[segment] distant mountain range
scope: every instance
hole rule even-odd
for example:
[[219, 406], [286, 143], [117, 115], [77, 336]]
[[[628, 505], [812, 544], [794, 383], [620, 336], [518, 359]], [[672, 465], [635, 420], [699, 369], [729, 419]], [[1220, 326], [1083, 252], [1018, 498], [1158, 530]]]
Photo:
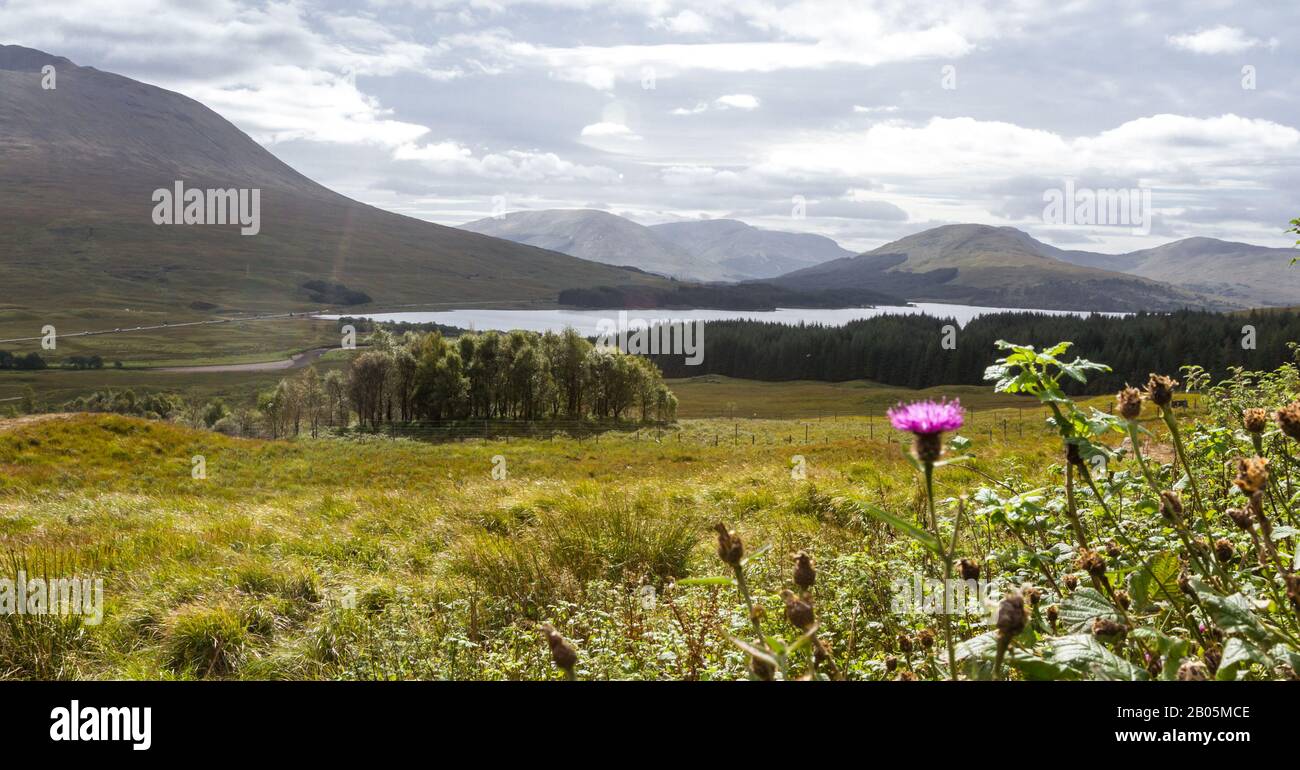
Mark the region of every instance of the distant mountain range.
[[[311, 307], [324, 296], [311, 285], [330, 285], [330, 298], [369, 298], [389, 306], [406, 303], [554, 301], [562, 289], [608, 285], [670, 287], [668, 280], [383, 211], [344, 197], [299, 174], [212, 110], [185, 96], [27, 48], [0, 45], [0, 287], [0, 315], [103, 308], [217, 306], [246, 309]], [[241, 236], [238, 225], [155, 225], [153, 191], [171, 188], [179, 180], [188, 188], [260, 189], [261, 233]], [[55, 66], [56, 88], [42, 89], [41, 68]]]
[[519, 211], [462, 224], [463, 229], [561, 252], [605, 264], [629, 266], [683, 280], [710, 281], [737, 281], [772, 278], [781, 274], [853, 254], [822, 235], [766, 230], [733, 219], [693, 220], [646, 226], [598, 209]]
[[1296, 251], [1204, 238], [1191, 238], [1128, 254], [1106, 254], [1052, 247], [1015, 228], [968, 224], [935, 227], [856, 255], [823, 236], [760, 229], [733, 219], [687, 221], [649, 226], [597, 210], [543, 210], [512, 213], [467, 224], [466, 229], [560, 251], [594, 261], [631, 266], [660, 275], [707, 281], [762, 281], [802, 292], [828, 290], [869, 290], [917, 301], [1049, 309], [1134, 310], [1167, 310], [1189, 307], [1225, 310], [1256, 306], [1300, 305], [1300, 269], [1288, 266]]
[[1248, 306], [1291, 306], [1300, 304], [1300, 266], [1291, 267], [1289, 262], [1299, 254], [1295, 248], [1275, 248], [1203, 237], [1195, 237], [1176, 241], [1153, 248], [1115, 255], [1061, 250], [1043, 245], [1045, 253], [1073, 264], [1118, 271], [1172, 284], [1188, 290], [1217, 297], [1223, 301]]
[[[451, 228], [387, 212], [344, 197], [299, 174], [207, 107], [187, 97], [27, 48], [0, 45], [0, 287], [0, 323], [23, 323], [54, 310], [90, 318], [105, 308], [173, 308], [302, 309], [326, 303], [386, 306], [451, 302], [509, 304], [557, 301], [562, 291], [592, 302], [610, 296], [645, 302], [766, 303], [911, 300], [1033, 308], [1120, 310], [1300, 305], [1300, 268], [1288, 267], [1294, 252], [1198, 237], [1118, 256], [1054, 248], [1010, 227], [955, 225], [933, 228], [856, 256], [823, 236], [767, 230], [729, 219], [674, 222], [647, 227], [610, 213], [588, 210], [519, 212]], [[153, 220], [156, 189], [188, 188], [260, 190], [260, 233], [241, 236], [239, 225], [158, 225]], [[765, 282], [772, 287], [696, 287], [680, 281]], [[56, 67], [57, 88], [42, 88], [41, 67]]]

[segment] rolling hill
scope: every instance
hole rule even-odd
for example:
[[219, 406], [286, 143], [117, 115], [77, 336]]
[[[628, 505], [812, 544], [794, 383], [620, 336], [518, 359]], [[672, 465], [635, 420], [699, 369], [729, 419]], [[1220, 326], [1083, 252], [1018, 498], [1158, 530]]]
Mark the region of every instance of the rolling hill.
[[912, 300], [1006, 307], [1108, 311], [1171, 310], [1188, 307], [1226, 310], [1246, 304], [1218, 296], [1210, 296], [1139, 276], [1064, 261], [1053, 253], [1058, 251], [1011, 227], [965, 224], [936, 227], [898, 240], [861, 254], [792, 272], [771, 281], [777, 285], [804, 290], [838, 287], [862, 287], [905, 296]]
[[650, 226], [652, 231], [672, 242], [698, 259], [717, 265], [739, 280], [772, 278], [789, 272], [853, 254], [829, 238], [817, 234], [779, 231], [755, 227], [734, 219], [711, 219], [667, 223]]
[[554, 210], [518, 211], [496, 217], [486, 218], [462, 225], [463, 229], [561, 252], [605, 264], [631, 266], [649, 272], [685, 280], [710, 281], [741, 281], [771, 278], [788, 272], [852, 254], [825, 236], [763, 229], [732, 219], [694, 220], [646, 226], [602, 210]]
[[576, 210], [554, 210], [520, 211], [474, 221], [461, 226], [465, 230], [556, 251], [603, 264], [635, 267], [648, 272], [685, 280], [718, 281], [733, 278], [726, 271], [711, 263], [696, 259], [688, 252], [649, 228], [625, 218], [599, 210], [580, 209]]
[[[212, 110], [185, 96], [27, 48], [0, 45], [0, 284], [5, 287], [0, 323], [57, 312], [92, 316], [126, 307], [166, 310], [191, 308], [291, 309], [370, 300], [388, 305], [445, 301], [553, 302], [562, 289], [606, 285], [667, 286], [663, 279], [390, 213], [344, 197], [299, 174]], [[187, 189], [260, 189], [261, 228], [257, 235], [241, 235], [238, 225], [155, 225], [153, 192], [181, 181]], [[57, 88], [42, 89], [40, 69], [47, 64], [56, 67]]]
[[1300, 303], [1300, 267], [1291, 267], [1290, 262], [1299, 252], [1293, 248], [1274, 248], [1204, 237], [1196, 237], [1179, 240], [1153, 248], [1115, 255], [1078, 251], [1051, 250], [1052, 255], [1070, 263], [1114, 270], [1168, 283], [1188, 290], [1217, 296], [1229, 302], [1238, 302], [1252, 306], [1292, 306]]

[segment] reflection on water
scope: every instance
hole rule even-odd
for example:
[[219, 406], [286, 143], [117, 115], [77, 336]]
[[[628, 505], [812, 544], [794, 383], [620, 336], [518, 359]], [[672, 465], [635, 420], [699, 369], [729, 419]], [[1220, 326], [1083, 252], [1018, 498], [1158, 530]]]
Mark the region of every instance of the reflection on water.
[[[746, 319], [797, 325], [801, 323], [839, 326], [855, 320], [888, 314], [928, 314], [935, 317], [953, 319], [960, 326], [981, 315], [1002, 312], [1034, 312], [1055, 315], [1092, 315], [1085, 311], [1032, 310], [933, 303], [916, 303], [909, 306], [882, 306], [871, 308], [813, 309], [795, 308], [780, 308], [773, 311], [688, 310], [646, 309], [625, 311], [628, 318], [651, 320], [670, 318], [677, 321]], [[429, 323], [479, 330], [498, 330], [559, 331], [571, 326], [585, 336], [596, 336], [599, 319], [617, 319], [620, 310], [521, 310], [465, 309], [433, 312], [398, 312], [348, 315], [390, 322]], [[329, 315], [322, 318], [336, 319], [339, 315]], [[1105, 313], [1120, 316], [1124, 313]]]

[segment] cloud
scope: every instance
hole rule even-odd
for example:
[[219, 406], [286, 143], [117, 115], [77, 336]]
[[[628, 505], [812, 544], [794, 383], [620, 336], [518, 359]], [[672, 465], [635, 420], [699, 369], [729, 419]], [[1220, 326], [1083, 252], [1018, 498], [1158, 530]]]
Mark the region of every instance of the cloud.
[[731, 94], [719, 97], [715, 100], [715, 104], [721, 108], [731, 108], [749, 111], [756, 110], [760, 105], [760, 100], [755, 96], [748, 94]]
[[630, 139], [641, 139], [630, 128], [623, 124], [612, 122], [600, 122], [583, 127], [581, 131], [581, 137], [616, 137]]
[[683, 35], [700, 35], [708, 32], [713, 28], [710, 20], [692, 10], [687, 9], [663, 21], [662, 25], [674, 34]]
[[854, 105], [852, 111], [857, 114], [896, 113], [900, 108], [894, 105], [876, 106], [870, 106]]
[[599, 184], [616, 184], [619, 180], [618, 173], [604, 166], [587, 166], [564, 160], [554, 153], [512, 150], [476, 156], [471, 150], [453, 141], [422, 145], [408, 144], [397, 148], [392, 154], [395, 160], [415, 161], [440, 174], [450, 176], [464, 176], [521, 182], [578, 181]]
[[1279, 42], [1275, 37], [1266, 41], [1249, 35], [1240, 28], [1223, 25], [1199, 30], [1197, 32], [1170, 36], [1165, 40], [1173, 47], [1199, 54], [1234, 54], [1258, 47], [1275, 48]]

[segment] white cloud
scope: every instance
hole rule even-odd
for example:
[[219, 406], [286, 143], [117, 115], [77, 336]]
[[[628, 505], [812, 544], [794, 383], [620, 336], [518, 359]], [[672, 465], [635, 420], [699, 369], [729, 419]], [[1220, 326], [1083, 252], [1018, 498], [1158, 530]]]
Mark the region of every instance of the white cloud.
[[1200, 54], [1227, 54], [1238, 53], [1257, 47], [1277, 47], [1278, 41], [1275, 37], [1266, 41], [1249, 35], [1240, 28], [1223, 25], [1213, 27], [1199, 30], [1194, 33], [1172, 35], [1167, 38], [1167, 43], [1174, 47]]
[[464, 176], [520, 182], [534, 182], [577, 181], [598, 184], [616, 184], [620, 178], [616, 171], [603, 166], [586, 166], [562, 159], [556, 153], [513, 150], [487, 154], [476, 158], [472, 151], [454, 142], [421, 145], [409, 144], [396, 148], [392, 154], [395, 159], [419, 162], [437, 173], [451, 177]]
[[692, 10], [687, 9], [663, 21], [662, 25], [675, 34], [686, 35], [697, 35], [705, 33], [712, 29], [712, 23], [705, 17]]
[[586, 137], [612, 137], [631, 138], [636, 136], [632, 130], [627, 126], [623, 124], [614, 122], [598, 122], [598, 123], [587, 125], [581, 131], [581, 136]]
[[1003, 178], [1017, 175], [1060, 176], [1089, 172], [1171, 178], [1199, 174], [1218, 179], [1249, 179], [1256, 175], [1255, 165], [1273, 162], [1293, 165], [1300, 143], [1300, 130], [1266, 120], [1245, 118], [1230, 114], [1209, 119], [1163, 114], [1129, 121], [1095, 135], [1069, 138], [1053, 132], [999, 121], [983, 121], [972, 118], [934, 118], [919, 126], [893, 120], [875, 124], [864, 131], [821, 133], [771, 147], [757, 169], [765, 174], [795, 178], [846, 177], [920, 179], [939, 184], [956, 180], [975, 183], [984, 178]]
[[699, 114], [708, 111], [708, 104], [704, 102], [698, 102], [693, 107], [687, 108], [684, 107], [676, 108], [670, 112], [675, 115], [688, 115]]
[[757, 109], [760, 105], [760, 100], [755, 96], [748, 94], [732, 94], [719, 97], [714, 102], [721, 108], [731, 108], [749, 111]]
[[894, 105], [880, 106], [873, 106], [853, 105], [853, 112], [859, 114], [893, 113], [898, 111], [899, 107]]

